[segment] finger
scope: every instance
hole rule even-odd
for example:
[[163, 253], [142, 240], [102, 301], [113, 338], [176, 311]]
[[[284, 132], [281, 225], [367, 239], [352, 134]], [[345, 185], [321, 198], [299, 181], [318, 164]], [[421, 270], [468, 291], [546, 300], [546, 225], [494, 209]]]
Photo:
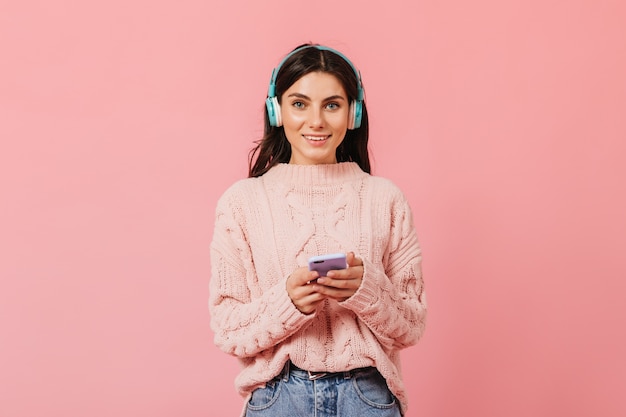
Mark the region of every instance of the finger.
[[317, 278], [318, 276], [317, 272], [313, 271], [309, 271], [305, 268], [300, 268], [293, 273], [288, 279], [286, 285], [286, 289], [289, 296], [294, 303], [295, 304], [302, 298], [315, 292], [315, 289], [309, 283]]
[[309, 296], [316, 294], [319, 290], [315, 287], [319, 287], [319, 285], [315, 284], [315, 282], [310, 283], [312, 284], [306, 284], [297, 288], [293, 289], [293, 298], [298, 299], [303, 299]]
[[316, 271], [308, 271], [305, 275], [306, 280], [304, 282], [305, 284], [309, 284], [313, 281], [319, 278], [320, 274]]
[[347, 278], [340, 277], [336, 278], [324, 277], [318, 279], [317, 283], [319, 286], [340, 289], [355, 289], [360, 286], [361, 280], [359, 277], [345, 277]]
[[356, 292], [356, 288], [338, 288], [325, 286], [319, 290], [319, 293], [329, 298], [342, 301], [350, 297]]
[[[326, 275], [330, 278], [337, 279], [354, 279], [361, 278], [363, 274], [363, 266], [351, 266], [346, 269], [342, 270], [335, 270], [331, 271]], [[320, 283], [324, 283], [323, 279]]]
[[351, 251], [347, 253], [346, 259], [349, 267], [356, 266], [362, 266], [363, 264], [362, 260], [355, 255], [354, 252]]
[[302, 294], [295, 302], [300, 305], [303, 305], [316, 304], [323, 300], [326, 297], [321, 292], [315, 291], [307, 294]]
[[313, 281], [319, 277], [319, 273], [316, 271], [309, 271], [304, 269], [293, 274], [291, 278], [293, 286], [303, 286], [308, 284]]
[[319, 305], [326, 297], [322, 294], [318, 293], [313, 293], [293, 301], [294, 304], [298, 310], [305, 314], [309, 314], [315, 311]]

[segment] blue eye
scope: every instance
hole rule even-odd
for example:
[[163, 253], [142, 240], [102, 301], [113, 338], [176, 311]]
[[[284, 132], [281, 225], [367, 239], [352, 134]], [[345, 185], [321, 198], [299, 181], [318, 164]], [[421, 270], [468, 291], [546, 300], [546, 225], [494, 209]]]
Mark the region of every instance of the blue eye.
[[299, 101], [296, 101], [291, 104], [296, 108], [301, 109], [305, 107], [305, 104], [303, 102]]
[[339, 108], [340, 107], [338, 103], [332, 102], [330, 103], [329, 103], [325, 106], [330, 110], [335, 110]]

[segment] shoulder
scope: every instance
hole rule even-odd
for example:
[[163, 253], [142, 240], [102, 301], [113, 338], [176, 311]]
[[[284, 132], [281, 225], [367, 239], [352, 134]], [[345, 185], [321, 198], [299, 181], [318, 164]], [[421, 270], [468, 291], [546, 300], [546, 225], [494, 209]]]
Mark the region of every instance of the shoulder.
[[383, 199], [387, 201], [396, 202], [406, 202], [406, 197], [402, 190], [391, 180], [387, 178], [372, 175], [368, 175], [365, 179], [364, 183], [366, 188], [374, 195], [374, 197]]
[[229, 198], [245, 194], [259, 187], [261, 183], [261, 177], [252, 177], [238, 180], [226, 189], [222, 195], [221, 199], [225, 198]]
[[255, 196], [263, 186], [260, 178], [245, 178], [237, 181], [225, 190], [218, 200], [217, 205], [217, 211], [231, 211], [235, 209], [247, 206], [250, 201], [254, 200]]

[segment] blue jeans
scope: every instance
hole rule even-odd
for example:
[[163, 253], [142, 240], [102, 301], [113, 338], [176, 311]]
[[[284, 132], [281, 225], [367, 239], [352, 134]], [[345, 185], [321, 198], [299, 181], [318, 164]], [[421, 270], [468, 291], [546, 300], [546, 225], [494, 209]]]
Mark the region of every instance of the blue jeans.
[[384, 379], [375, 368], [363, 368], [346, 372], [318, 375], [309, 375], [308, 371], [300, 370], [288, 361], [282, 373], [267, 383], [265, 388], [259, 388], [254, 391], [247, 405], [246, 417], [400, 417], [401, 415], [398, 402], [389, 390]]

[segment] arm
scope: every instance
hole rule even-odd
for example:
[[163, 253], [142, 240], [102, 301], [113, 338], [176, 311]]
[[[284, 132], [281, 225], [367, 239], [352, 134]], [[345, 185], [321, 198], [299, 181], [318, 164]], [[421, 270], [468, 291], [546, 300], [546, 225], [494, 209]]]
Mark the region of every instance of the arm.
[[240, 357], [249, 357], [274, 346], [294, 333], [316, 315], [303, 315], [293, 304], [287, 293], [285, 280], [281, 280], [270, 288], [260, 288], [249, 245], [242, 227], [242, 219], [236, 219], [237, 214], [241, 214], [241, 209], [232, 209], [239, 205], [229, 202], [229, 198], [222, 198], [218, 204], [213, 239], [211, 245], [211, 273], [209, 305], [211, 317], [211, 326], [215, 334], [214, 342], [224, 352]]
[[341, 303], [342, 306], [351, 310], [364, 322], [377, 337], [383, 346], [390, 349], [400, 349], [416, 343], [423, 334], [427, 310], [421, 270], [421, 251], [413, 224], [411, 211], [407, 201], [401, 196], [394, 200], [391, 210], [391, 228], [387, 247], [381, 263], [363, 259], [363, 273], [360, 288], [350, 297]]

